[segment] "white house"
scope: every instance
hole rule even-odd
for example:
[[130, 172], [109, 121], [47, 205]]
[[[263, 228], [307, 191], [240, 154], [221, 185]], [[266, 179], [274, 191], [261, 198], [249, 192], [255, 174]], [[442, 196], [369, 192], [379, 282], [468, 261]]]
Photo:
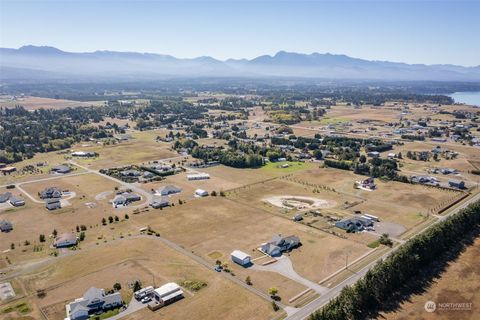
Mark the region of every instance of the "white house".
[[122, 298], [120, 292], [115, 292], [111, 294], [105, 294], [104, 289], [100, 289], [92, 287], [88, 290], [87, 290], [83, 297], [77, 299], [70, 303], [66, 305], [66, 311], [67, 317], [64, 319], [67, 320], [88, 319], [88, 315], [99, 311], [104, 311], [123, 305]]
[[234, 250], [231, 254], [231, 257], [232, 261], [242, 266], [245, 266], [250, 264], [251, 262], [251, 256], [242, 251], [238, 250]]
[[208, 196], [208, 191], [202, 189], [199, 189], [195, 190], [195, 196], [201, 197], [205, 197]]

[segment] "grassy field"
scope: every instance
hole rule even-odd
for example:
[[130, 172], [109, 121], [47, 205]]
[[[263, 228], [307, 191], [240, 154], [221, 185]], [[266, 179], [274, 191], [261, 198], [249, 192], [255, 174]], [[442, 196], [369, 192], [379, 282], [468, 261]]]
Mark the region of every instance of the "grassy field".
[[[262, 170], [271, 171], [275, 172], [288, 173], [300, 170], [305, 169], [311, 168], [315, 166], [315, 164], [310, 162], [299, 162], [286, 161], [282, 162], [270, 162], [266, 164], [266, 165], [262, 167]], [[281, 167], [285, 165], [288, 165], [288, 167]]]
[[14, 100], [8, 97], [2, 96], [0, 99], [0, 104], [2, 107], [13, 108], [18, 105], [22, 106], [27, 110], [50, 109], [63, 109], [71, 107], [79, 107], [100, 106], [104, 104], [104, 101], [76, 101], [60, 99], [53, 99], [49, 98], [28, 96]]

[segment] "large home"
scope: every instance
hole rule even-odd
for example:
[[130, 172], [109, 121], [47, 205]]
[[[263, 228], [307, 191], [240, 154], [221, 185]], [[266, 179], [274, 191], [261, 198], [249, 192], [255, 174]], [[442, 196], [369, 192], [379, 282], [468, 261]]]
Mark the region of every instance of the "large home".
[[170, 205], [169, 201], [167, 197], [160, 197], [162, 198], [157, 198], [153, 199], [151, 203], [150, 204], [151, 207], [155, 209], [164, 208], [162, 207], [167, 207]]
[[170, 282], [154, 290], [153, 294], [154, 300], [148, 306], [150, 310], [155, 310], [179, 300], [183, 298], [183, 292], [178, 284]]
[[122, 298], [120, 292], [116, 292], [109, 294], [105, 294], [104, 289], [100, 289], [92, 287], [87, 290], [83, 296], [66, 305], [66, 312], [67, 316], [64, 320], [81, 320], [88, 319], [91, 314], [98, 312], [106, 311], [113, 308], [118, 307], [123, 305]]
[[42, 199], [50, 199], [61, 198], [62, 194], [62, 190], [56, 187], [48, 187], [39, 193], [39, 197]]
[[12, 230], [13, 230], [13, 227], [11, 223], [7, 220], [0, 220], [0, 231], [3, 232], [8, 232]]
[[11, 205], [16, 207], [25, 205], [25, 201], [22, 197], [16, 196], [11, 196], [9, 200], [9, 202]]
[[279, 233], [273, 236], [271, 241], [261, 245], [260, 250], [261, 251], [271, 256], [279, 256], [284, 252], [289, 251], [297, 247], [301, 244], [300, 240], [297, 236], [291, 235], [292, 236], [282, 237]]
[[54, 244], [53, 242], [54, 247], [59, 248], [67, 247], [72, 246], [77, 244], [78, 241], [77, 236], [71, 233], [64, 233], [62, 234], [57, 236], [55, 239]]
[[411, 182], [413, 183], [417, 183], [430, 185], [439, 186], [439, 182], [437, 178], [430, 176], [423, 175], [421, 176], [411, 176]]
[[71, 170], [71, 168], [67, 165], [60, 165], [52, 167], [51, 171], [55, 173], [61, 174], [65, 174], [70, 172]]
[[61, 203], [59, 199], [47, 199], [46, 203], [45, 201], [45, 206], [48, 210], [52, 211], [53, 210], [60, 209], [61, 207]]
[[8, 201], [10, 198], [12, 194], [10, 192], [7, 192], [0, 194], [0, 203], [4, 203]]
[[370, 177], [364, 180], [360, 181], [359, 182], [359, 186], [363, 189], [373, 190], [376, 189], [376, 185], [373, 177]]
[[158, 193], [163, 196], [167, 196], [173, 194], [179, 193], [183, 190], [182, 189], [174, 185], [167, 185], [157, 190], [157, 194]]
[[361, 231], [367, 228], [372, 227], [373, 227], [374, 223], [371, 219], [364, 217], [352, 217], [354, 218], [344, 219], [335, 223], [335, 226], [342, 229], [350, 232], [354, 232]]

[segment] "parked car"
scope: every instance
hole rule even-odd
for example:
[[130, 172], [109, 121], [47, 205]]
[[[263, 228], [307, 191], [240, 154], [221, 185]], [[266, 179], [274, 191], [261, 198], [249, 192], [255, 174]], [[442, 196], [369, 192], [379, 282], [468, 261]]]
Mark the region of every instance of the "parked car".
[[151, 297], [149, 296], [144, 297], [141, 301], [143, 303], [147, 303], [151, 301]]
[[215, 271], [219, 272], [223, 271], [222, 270], [221, 266], [216, 265], [218, 266], [215, 267]]

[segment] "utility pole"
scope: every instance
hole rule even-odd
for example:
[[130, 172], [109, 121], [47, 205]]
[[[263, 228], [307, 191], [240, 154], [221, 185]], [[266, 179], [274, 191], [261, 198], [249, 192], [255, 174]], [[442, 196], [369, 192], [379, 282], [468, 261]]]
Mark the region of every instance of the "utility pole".
[[348, 254], [346, 254], [346, 258], [345, 267], [346, 271], [348, 268]]

